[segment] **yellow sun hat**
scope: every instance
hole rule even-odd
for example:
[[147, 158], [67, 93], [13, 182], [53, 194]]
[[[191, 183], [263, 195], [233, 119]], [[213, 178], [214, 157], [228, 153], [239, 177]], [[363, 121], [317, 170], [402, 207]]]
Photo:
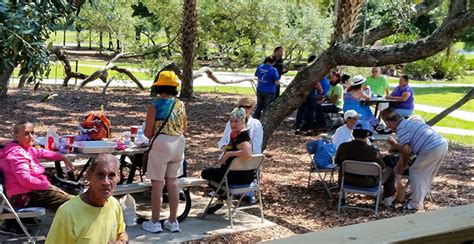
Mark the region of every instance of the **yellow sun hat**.
[[177, 77], [175, 73], [172, 71], [161, 71], [158, 78], [154, 83], [153, 86], [170, 86], [179, 87], [180, 85], [177, 81]]

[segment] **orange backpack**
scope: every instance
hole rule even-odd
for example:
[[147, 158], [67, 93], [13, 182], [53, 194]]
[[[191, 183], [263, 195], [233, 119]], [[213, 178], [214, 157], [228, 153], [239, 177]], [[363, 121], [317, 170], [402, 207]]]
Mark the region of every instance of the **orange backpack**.
[[101, 140], [105, 138], [111, 138], [111, 127], [110, 120], [103, 114], [97, 114], [91, 113], [87, 115], [85, 120], [80, 125], [89, 132], [86, 133], [90, 136], [90, 140]]

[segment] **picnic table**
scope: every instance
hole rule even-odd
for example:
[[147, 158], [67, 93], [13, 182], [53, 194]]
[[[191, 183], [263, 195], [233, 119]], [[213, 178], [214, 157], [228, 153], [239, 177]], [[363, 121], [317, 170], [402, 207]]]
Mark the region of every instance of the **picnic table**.
[[[120, 155], [120, 166], [121, 178], [119, 184], [124, 183], [125, 181], [123, 171], [125, 167], [129, 167], [130, 169], [126, 182], [127, 183], [132, 183], [135, 175], [135, 172], [141, 163], [142, 155], [148, 149], [145, 147], [132, 146], [123, 150], [116, 150], [110, 153], [113, 155]], [[72, 161], [76, 159], [87, 159], [87, 162], [76, 177], [72, 174], [68, 174], [69, 180], [78, 181], [80, 180], [86, 171], [92, 161], [98, 154], [80, 153], [76, 153], [74, 152], [65, 154], [66, 157]], [[54, 161], [54, 167], [56, 171], [56, 175], [60, 178], [64, 178], [64, 173], [62, 169], [60, 161]], [[41, 164], [45, 167], [48, 163], [48, 161], [41, 160]], [[128, 164], [126, 160], [127, 157], [131, 160], [131, 165]]]
[[374, 116], [377, 118], [379, 104], [382, 103], [399, 102], [401, 102], [397, 100], [391, 99], [390, 99], [383, 97], [374, 97], [369, 100], [361, 101], [362, 104], [369, 105], [375, 105], [375, 107]]

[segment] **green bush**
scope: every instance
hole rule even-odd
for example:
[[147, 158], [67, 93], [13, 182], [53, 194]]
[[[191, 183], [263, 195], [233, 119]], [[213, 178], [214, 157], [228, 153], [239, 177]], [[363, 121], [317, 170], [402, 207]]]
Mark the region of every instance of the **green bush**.
[[465, 70], [469, 69], [469, 62], [465, 59], [464, 55], [458, 55], [453, 52], [449, 54], [442, 52], [426, 59], [410, 63], [404, 66], [403, 71], [406, 74], [411, 76], [416, 79], [422, 80], [431, 79], [442, 79], [453, 80], [460, 76], [465, 75]]

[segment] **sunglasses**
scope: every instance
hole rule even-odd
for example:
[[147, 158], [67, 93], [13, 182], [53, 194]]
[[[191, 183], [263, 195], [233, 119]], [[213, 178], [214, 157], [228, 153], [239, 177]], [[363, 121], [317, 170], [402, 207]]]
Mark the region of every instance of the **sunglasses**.
[[240, 105], [239, 108], [243, 108], [248, 109], [252, 108], [254, 106], [249, 105], [251, 106], [246, 106]]

